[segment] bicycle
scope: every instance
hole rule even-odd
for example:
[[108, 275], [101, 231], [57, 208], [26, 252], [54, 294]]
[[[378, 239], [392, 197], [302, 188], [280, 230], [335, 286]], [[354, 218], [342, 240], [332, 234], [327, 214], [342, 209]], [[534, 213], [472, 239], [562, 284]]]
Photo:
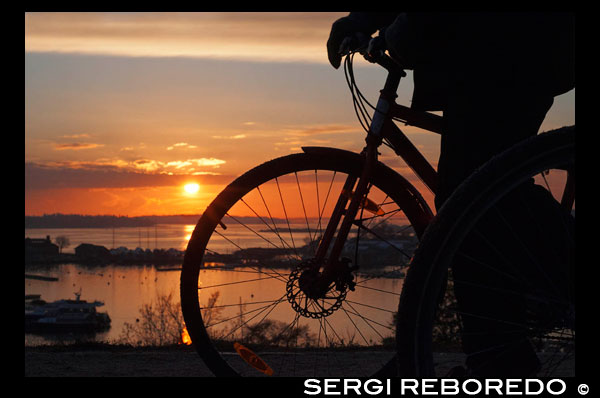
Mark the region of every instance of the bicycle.
[[[344, 70], [359, 121], [367, 133], [366, 146], [360, 154], [336, 148], [302, 147], [303, 152], [271, 160], [243, 174], [224, 189], [203, 213], [188, 243], [181, 275], [181, 303], [186, 327], [196, 350], [216, 376], [265, 375], [390, 377], [411, 366], [396, 354], [406, 352], [395, 331], [397, 322], [407, 326], [406, 310], [396, 311], [409, 263], [434, 214], [421, 194], [408, 180], [378, 160], [378, 149], [385, 144], [411, 168], [429, 190], [436, 192], [437, 172], [394, 122], [401, 122], [439, 134], [442, 130], [442, 117], [432, 113], [415, 111], [395, 102], [400, 81], [407, 73], [378, 46], [377, 39], [359, 38], [345, 57]], [[376, 106], [370, 104], [357, 87], [352, 66], [356, 52], [386, 69], [388, 73]], [[230, 279], [211, 282], [216, 271]], [[248, 274], [241, 281], [232, 275]], [[371, 118], [367, 106], [374, 110]], [[226, 295], [224, 304], [218, 301]]]
[[[461, 350], [460, 326], [466, 317], [482, 319], [497, 333], [519, 333], [519, 342], [527, 350], [532, 346], [539, 361], [534, 375], [569, 377], [575, 376], [575, 154], [575, 127], [571, 126], [536, 135], [518, 144], [490, 160], [460, 185], [439, 211], [423, 236], [409, 268], [399, 306], [397, 340], [405, 343], [398, 346], [401, 372], [404, 376], [427, 377], [443, 374], [465, 359], [446, 354], [449, 364], [444, 364], [439, 352]], [[458, 307], [452, 291], [445, 285], [470, 284], [477, 289], [486, 290], [518, 312], [524, 310], [526, 315], [515, 319], [506, 314], [472, 313]], [[559, 229], [539, 217], [539, 213], [519, 197], [519, 188], [534, 176], [537, 180], [536, 188], [545, 187], [557, 199], [554, 211]], [[524, 222], [531, 223], [525, 228], [514, 228], [518, 223], [507, 214], [507, 204], [514, 201], [532, 215]], [[503, 281], [482, 280], [475, 286], [467, 275], [476, 271], [484, 268], [491, 278]], [[487, 250], [493, 251], [496, 262], [473, 252], [473, 238]], [[561, 175], [561, 184], [552, 188], [546, 176], [551, 172]], [[500, 241], [505, 247], [499, 247], [496, 231], [489, 231], [491, 219], [497, 223], [494, 227], [507, 235]], [[439, 331], [452, 321], [455, 325], [452, 340]], [[453, 261], [460, 261], [464, 268], [458, 278], [451, 270]], [[501, 347], [489, 346], [481, 349], [474, 354], [485, 354]], [[501, 355], [501, 351], [480, 364], [481, 369]], [[475, 377], [479, 369], [471, 369]], [[480, 294], [481, 300], [485, 300], [485, 294]]]

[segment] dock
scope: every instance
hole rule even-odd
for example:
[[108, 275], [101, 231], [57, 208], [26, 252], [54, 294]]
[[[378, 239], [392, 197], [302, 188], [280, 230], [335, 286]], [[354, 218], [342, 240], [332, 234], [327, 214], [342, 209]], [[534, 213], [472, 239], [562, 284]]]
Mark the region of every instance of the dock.
[[38, 275], [29, 274], [25, 274], [25, 279], [31, 279], [49, 281], [58, 281], [58, 278]]

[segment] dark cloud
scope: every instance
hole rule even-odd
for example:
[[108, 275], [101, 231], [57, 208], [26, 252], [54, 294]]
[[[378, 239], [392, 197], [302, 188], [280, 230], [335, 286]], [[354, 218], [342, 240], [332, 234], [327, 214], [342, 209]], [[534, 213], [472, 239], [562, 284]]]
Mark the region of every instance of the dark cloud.
[[55, 150], [75, 150], [90, 149], [103, 146], [103, 144], [89, 143], [65, 143], [63, 144], [55, 144], [54, 147]]
[[123, 188], [180, 185], [193, 179], [196, 183], [209, 185], [216, 184], [225, 184], [233, 180], [235, 176], [225, 175], [175, 175], [142, 173], [122, 170], [114, 166], [102, 166], [96, 165], [89, 167], [50, 166], [29, 162], [25, 162], [25, 190], [35, 189], [78, 188]]

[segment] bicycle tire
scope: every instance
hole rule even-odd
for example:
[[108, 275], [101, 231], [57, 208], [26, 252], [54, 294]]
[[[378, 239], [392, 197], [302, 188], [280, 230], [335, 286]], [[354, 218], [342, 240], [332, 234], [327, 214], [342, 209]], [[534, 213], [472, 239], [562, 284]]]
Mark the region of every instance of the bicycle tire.
[[[189, 242], [185, 255], [181, 277], [181, 304], [187, 330], [196, 349], [206, 364], [216, 376], [239, 376], [244, 375], [261, 376], [262, 374], [244, 365], [229, 347], [220, 351], [222, 343], [211, 337], [212, 330], [204, 324], [200, 301], [199, 277], [202, 266], [208, 244], [215, 231], [231, 209], [257, 190], [268, 182], [276, 181], [279, 189], [279, 179], [286, 175], [295, 175], [297, 181], [300, 173], [333, 172], [332, 182], [336, 178], [336, 173], [359, 176], [362, 170], [364, 158], [358, 154], [341, 150], [327, 149], [326, 156], [322, 152], [294, 154], [272, 160], [249, 171], [238, 178], [222, 191], [208, 207], [198, 222]], [[372, 181], [373, 186], [385, 193], [404, 214], [412, 226], [417, 237], [421, 235], [432, 216], [431, 210], [419, 193], [409, 182], [388, 167], [378, 162], [375, 168]], [[379, 370], [395, 372], [396, 361], [391, 357]], [[306, 369], [294, 369], [294, 374], [309, 374]], [[331, 325], [323, 323], [319, 330], [319, 343], [322, 329], [329, 329]], [[277, 375], [288, 375], [276, 367], [273, 372]], [[274, 270], [271, 276], [279, 278], [282, 274]], [[257, 355], [263, 355], [249, 345], [251, 355], [255, 350]], [[318, 209], [319, 213], [324, 212], [327, 205], [323, 204], [323, 209]], [[235, 357], [236, 365], [229, 364]], [[240, 314], [244, 307], [240, 304]], [[298, 348], [297, 352], [303, 353], [302, 349]], [[297, 320], [296, 329], [301, 322]], [[322, 370], [312, 372], [321, 374]], [[316, 184], [317, 193], [320, 185]], [[326, 347], [320, 351], [328, 351]], [[328, 342], [332, 347], [334, 342]], [[230, 218], [226, 223], [231, 224]]]
[[[425, 232], [415, 253], [407, 274], [399, 303], [397, 333], [399, 368], [402, 377], [443, 377], [448, 369], [443, 370], [440, 375], [434, 364], [433, 339], [435, 320], [441, 299], [445, 292], [449, 269], [462, 243], [484, 215], [509, 192], [520, 184], [538, 173], [553, 168], [571, 170], [574, 176], [575, 148], [575, 126], [540, 134], [517, 145], [492, 159], [481, 167], [459, 186], [438, 212]], [[574, 324], [572, 330], [571, 342], [574, 349]]]

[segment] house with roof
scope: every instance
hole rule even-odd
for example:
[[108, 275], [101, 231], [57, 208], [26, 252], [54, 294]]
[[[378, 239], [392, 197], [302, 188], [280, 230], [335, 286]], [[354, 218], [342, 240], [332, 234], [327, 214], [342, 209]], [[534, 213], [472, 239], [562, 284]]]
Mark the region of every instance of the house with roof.
[[36, 262], [44, 260], [55, 257], [59, 254], [59, 247], [55, 244], [51, 242], [50, 236], [46, 236], [45, 239], [30, 238], [26, 237], [25, 240], [25, 256], [26, 262]]
[[90, 262], [106, 262], [110, 261], [111, 256], [110, 252], [106, 247], [102, 246], [85, 243], [83, 243], [75, 248], [75, 254], [78, 259], [83, 261]]

